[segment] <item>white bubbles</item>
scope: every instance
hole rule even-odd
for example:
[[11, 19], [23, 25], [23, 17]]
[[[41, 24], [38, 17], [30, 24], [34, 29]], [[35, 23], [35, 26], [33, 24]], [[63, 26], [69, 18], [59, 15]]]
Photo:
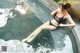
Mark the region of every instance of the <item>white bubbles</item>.
[[10, 10], [12, 9], [0, 9], [0, 14], [1, 12], [0, 17], [0, 28], [5, 26], [7, 24], [7, 20], [10, 18], [13, 18], [14, 16], [12, 12]]
[[16, 10], [22, 14], [23, 15], [27, 13], [29, 8], [28, 4], [24, 1], [26, 0], [17, 0], [17, 5], [15, 9]]
[[4, 40], [0, 39], [0, 46], [3, 46], [1, 45], [5, 46], [7, 44]]
[[7, 47], [8, 52], [11, 52], [16, 51], [16, 47], [13, 40], [11, 40], [7, 42], [7, 43], [8, 49]]
[[40, 47], [39, 46], [36, 50], [36, 53], [47, 53], [51, 51], [51, 49], [49, 48], [47, 48], [43, 46]]
[[28, 9], [28, 7], [24, 7], [20, 5], [17, 5], [15, 9], [16, 10], [22, 14], [26, 14]]
[[[13, 40], [5, 41], [1, 39], [0, 40], [0, 47], [3, 46], [7, 46], [7, 52], [23, 52], [30, 53], [34, 52], [34, 50], [31, 45], [29, 45], [26, 43], [21, 42], [18, 40]], [[1, 47], [0, 50], [1, 52]]]
[[1, 49], [2, 46], [6, 46], [7, 48], [7, 52], [10, 53], [11, 52], [16, 53], [20, 52], [18, 53], [45, 53], [52, 52], [50, 48], [47, 48], [43, 46], [38, 47], [35, 51], [34, 48], [30, 45], [26, 43], [22, 42], [18, 40], [11, 40], [5, 41], [2, 39], [0, 39], [0, 48], [0, 52], [2, 52], [2, 47]]

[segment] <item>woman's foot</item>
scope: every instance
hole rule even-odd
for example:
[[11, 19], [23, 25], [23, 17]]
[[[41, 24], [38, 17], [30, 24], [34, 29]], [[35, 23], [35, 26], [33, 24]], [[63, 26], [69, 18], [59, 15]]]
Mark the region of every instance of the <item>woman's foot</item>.
[[28, 43], [33, 42], [31, 41], [35, 38], [32, 38], [28, 39], [24, 39], [20, 42], [26, 42]]
[[31, 44], [31, 42], [30, 42], [25, 39], [21, 40], [22, 44], [23, 43]]
[[20, 42], [25, 42], [27, 40], [25, 39], [24, 39]]

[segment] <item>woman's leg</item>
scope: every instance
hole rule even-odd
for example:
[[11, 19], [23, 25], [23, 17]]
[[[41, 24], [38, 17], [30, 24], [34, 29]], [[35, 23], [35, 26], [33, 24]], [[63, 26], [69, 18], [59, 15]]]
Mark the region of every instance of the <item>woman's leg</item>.
[[32, 32], [34, 33], [32, 33], [26, 38], [21, 41], [25, 42], [23, 41], [31, 42], [34, 38], [35, 40], [35, 38], [43, 29], [47, 29], [51, 30], [56, 29], [56, 27], [49, 25], [49, 21], [48, 21], [39, 27], [34, 31]]

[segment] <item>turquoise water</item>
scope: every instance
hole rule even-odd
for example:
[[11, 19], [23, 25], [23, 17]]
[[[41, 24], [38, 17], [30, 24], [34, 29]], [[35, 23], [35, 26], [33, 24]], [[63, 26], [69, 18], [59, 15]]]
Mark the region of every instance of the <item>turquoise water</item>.
[[[24, 17], [23, 15], [20, 14], [18, 12], [16, 12], [17, 15], [14, 18], [10, 19], [8, 21], [7, 23], [6, 26], [3, 27], [0, 29], [0, 39], [3, 39], [7, 41], [7, 40], [10, 40], [11, 39], [11, 40], [18, 39], [18, 40], [22, 40], [24, 38], [27, 37], [29, 34], [32, 33], [32, 31], [34, 31], [36, 28], [42, 24], [42, 22], [36, 17], [34, 13], [30, 13], [31, 14], [25, 15]], [[47, 31], [46, 33], [44, 32], [41, 33], [40, 35], [43, 36], [44, 35], [50, 36], [50, 32]], [[15, 13], [14, 11], [13, 13]], [[47, 42], [49, 41], [47, 40]], [[34, 44], [36, 44], [35, 42]], [[43, 42], [42, 44], [44, 44]], [[40, 40], [43, 41], [43, 40]], [[13, 11], [13, 10], [12, 10]], [[35, 21], [35, 22], [34, 22]], [[47, 32], [48, 32], [48, 33]], [[43, 38], [42, 38], [43, 39]], [[44, 39], [45, 40], [45, 39]]]
[[[10, 10], [15, 14], [17, 15], [13, 18], [9, 18], [7, 23], [4, 27], [0, 28], [0, 39], [2, 39], [6, 41], [13, 40], [21, 40], [26, 37], [35, 30], [35, 29], [48, 20], [52, 19], [52, 17], [50, 15], [51, 11], [48, 9], [37, 0], [31, 0], [27, 1], [32, 8], [34, 10], [30, 13], [25, 15], [22, 15], [18, 12], [14, 10]], [[59, 29], [52, 31], [44, 30], [38, 35], [40, 36], [36, 38], [31, 44], [35, 49], [41, 46], [43, 46], [47, 48], [54, 49], [58, 52], [56, 53], [60, 52], [58, 53], [66, 53], [64, 52], [71, 53], [77, 53], [77, 48], [75, 39], [73, 35], [74, 35], [70, 29], [68, 28], [59, 28]], [[8, 1], [4, 4], [7, 4], [5, 5], [0, 5], [1, 8], [12, 8], [16, 7], [16, 1], [10, 0], [12, 1]], [[7, 2], [14, 2], [12, 4], [14, 5], [8, 5], [8, 3]], [[0, 2], [4, 2], [3, 3], [7, 0], [1, 0]]]

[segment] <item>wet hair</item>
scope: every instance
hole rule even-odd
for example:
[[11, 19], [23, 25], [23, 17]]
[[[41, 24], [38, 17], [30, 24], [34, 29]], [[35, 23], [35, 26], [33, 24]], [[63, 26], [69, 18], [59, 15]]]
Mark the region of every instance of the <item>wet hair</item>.
[[71, 7], [71, 4], [67, 3], [64, 3], [60, 4], [62, 7], [62, 9], [67, 9]]

